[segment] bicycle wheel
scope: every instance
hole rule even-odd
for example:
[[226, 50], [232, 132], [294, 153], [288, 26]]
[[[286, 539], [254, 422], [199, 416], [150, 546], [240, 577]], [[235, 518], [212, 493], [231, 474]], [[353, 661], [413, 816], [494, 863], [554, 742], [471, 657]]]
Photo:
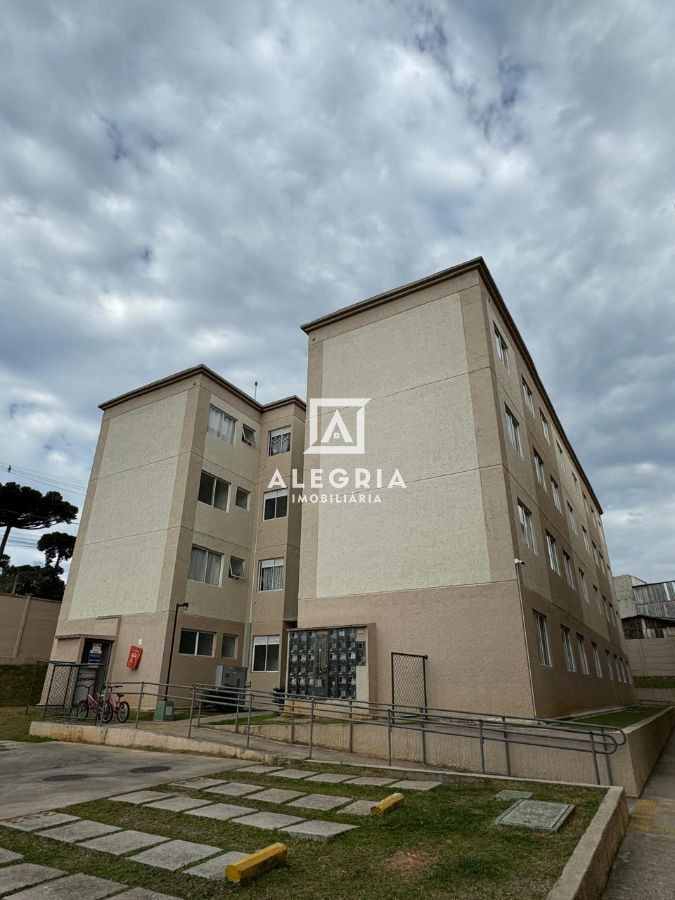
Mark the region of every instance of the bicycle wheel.
[[88, 718], [89, 712], [89, 706], [86, 700], [84, 699], [78, 703], [77, 708], [77, 719], [84, 719]]
[[113, 709], [111, 704], [109, 701], [105, 701], [102, 708], [101, 717], [101, 721], [106, 724], [110, 722], [113, 716]]
[[119, 722], [122, 723], [126, 722], [129, 717], [130, 711], [129, 704], [125, 701], [121, 701], [117, 708], [117, 717]]

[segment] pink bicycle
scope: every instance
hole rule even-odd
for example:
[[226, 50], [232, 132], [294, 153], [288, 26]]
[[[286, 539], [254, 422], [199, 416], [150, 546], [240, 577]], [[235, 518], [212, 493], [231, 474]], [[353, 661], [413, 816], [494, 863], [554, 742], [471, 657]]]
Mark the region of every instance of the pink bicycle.
[[[115, 691], [115, 687], [120, 689], [121, 685], [110, 685], [105, 695], [101, 709], [101, 721], [105, 724], [109, 723], [115, 715], [120, 723], [126, 722], [130, 713], [130, 708], [128, 703], [122, 699], [124, 695]], [[78, 703], [77, 710], [77, 719], [85, 719], [89, 717], [90, 712], [96, 716], [99, 709], [99, 700], [97, 700], [88, 689], [87, 696]]]

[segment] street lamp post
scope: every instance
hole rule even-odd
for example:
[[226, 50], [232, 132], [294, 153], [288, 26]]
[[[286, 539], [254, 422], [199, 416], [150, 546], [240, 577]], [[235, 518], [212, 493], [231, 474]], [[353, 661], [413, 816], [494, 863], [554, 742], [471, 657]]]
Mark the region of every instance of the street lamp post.
[[187, 610], [189, 605], [187, 601], [176, 605], [174, 612], [174, 616], [170, 649], [166, 679], [166, 684], [164, 698], [166, 700], [168, 695], [174, 648], [178, 613], [179, 609]]

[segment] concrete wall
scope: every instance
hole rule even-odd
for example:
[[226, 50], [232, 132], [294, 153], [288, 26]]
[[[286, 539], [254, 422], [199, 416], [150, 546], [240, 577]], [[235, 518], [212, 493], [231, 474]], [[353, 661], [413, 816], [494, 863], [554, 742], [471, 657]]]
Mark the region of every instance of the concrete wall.
[[675, 636], [667, 636], [662, 638], [630, 639], [626, 641], [631, 669], [634, 676], [675, 676]]
[[49, 658], [61, 604], [59, 601], [20, 595], [0, 593], [0, 620], [2, 624], [0, 631], [0, 664], [13, 664], [20, 665]]

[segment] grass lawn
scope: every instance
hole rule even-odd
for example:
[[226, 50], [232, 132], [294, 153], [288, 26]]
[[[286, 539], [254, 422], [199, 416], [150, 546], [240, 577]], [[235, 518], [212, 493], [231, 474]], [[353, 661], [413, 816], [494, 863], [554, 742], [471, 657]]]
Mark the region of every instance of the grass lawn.
[[575, 718], [575, 722], [584, 722], [613, 727], [622, 728], [636, 723], [655, 714], [664, 710], [664, 706], [639, 706], [637, 707], [628, 707], [624, 709], [585, 717]]
[[[405, 805], [386, 816], [350, 817], [333, 813], [307, 813], [304, 818], [321, 818], [360, 826], [326, 844], [299, 840], [281, 832], [266, 832], [236, 824], [101, 800], [66, 808], [69, 813], [121, 826], [246, 852], [279, 840], [289, 847], [288, 867], [269, 872], [240, 888], [175, 872], [167, 872], [121, 858], [0, 827], [0, 846], [25, 854], [25, 861], [45, 864], [73, 872], [84, 872], [184, 898], [214, 898], [236, 893], [253, 898], [370, 898], [497, 898], [509, 900], [544, 899], [603, 798], [603, 791], [571, 787], [482, 780], [449, 783], [429, 792], [407, 792]], [[532, 790], [536, 799], [575, 803], [575, 813], [557, 835], [497, 827], [492, 820], [507, 807], [494, 798], [504, 786]], [[339, 784], [312, 784], [312, 791], [365, 799], [382, 799], [391, 789]], [[309, 791], [309, 785], [272, 778], [225, 771], [222, 778], [269, 786]], [[188, 792], [197, 797], [303, 816], [303, 811], [242, 798], [232, 799], [202, 792]], [[312, 766], [311, 771], [341, 771], [334, 767]]]
[[0, 707], [19, 706], [26, 706], [29, 692], [35, 669], [34, 665], [0, 665]]
[[636, 687], [653, 688], [675, 688], [675, 676], [634, 676], [634, 682]]

